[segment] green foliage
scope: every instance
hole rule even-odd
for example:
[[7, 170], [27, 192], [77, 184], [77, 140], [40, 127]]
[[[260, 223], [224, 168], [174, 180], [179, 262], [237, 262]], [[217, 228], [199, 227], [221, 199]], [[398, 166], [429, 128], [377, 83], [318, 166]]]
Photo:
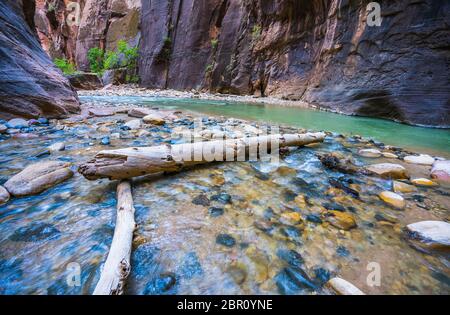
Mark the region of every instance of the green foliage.
[[99, 48], [91, 48], [88, 52], [88, 59], [90, 66], [91, 71], [99, 74], [103, 73], [104, 69], [104, 55], [105, 55], [103, 50]]
[[172, 51], [172, 39], [171, 41], [170, 37], [165, 37], [163, 40], [163, 45], [162, 49], [157, 58], [160, 62], [168, 62], [170, 59]]
[[211, 64], [207, 65], [207, 67], [205, 68], [205, 72], [207, 73], [212, 72], [214, 65], [212, 64]]
[[104, 70], [108, 70], [117, 68], [119, 66], [120, 62], [118, 53], [117, 53], [113, 51], [107, 51], [104, 56]]
[[66, 75], [69, 75], [74, 73], [76, 72], [76, 68], [74, 64], [67, 60], [68, 59], [63, 58], [61, 59], [57, 58], [54, 60], [54, 64]]
[[117, 45], [117, 49], [118, 53], [122, 54], [124, 58], [123, 58], [121, 66], [126, 67], [129, 69], [133, 69], [137, 66], [137, 62], [139, 54], [138, 53], [138, 47], [130, 47], [126, 41], [124, 40], [119, 40]]
[[[137, 66], [138, 56], [138, 47], [130, 47], [125, 40], [119, 40], [117, 44], [117, 49], [114, 51], [108, 51], [104, 52], [101, 48], [93, 48], [89, 50], [88, 54], [88, 58], [90, 66], [91, 71], [98, 74], [102, 75], [105, 70], [108, 70], [122, 68], [127, 68], [129, 73], [134, 73]], [[139, 81], [139, 77], [135, 75], [129, 74], [126, 77], [126, 81], [130, 83], [136, 83]]]
[[254, 25], [252, 29], [252, 36], [253, 40], [257, 40], [260, 37], [262, 29], [260, 25]]
[[211, 41], [211, 45], [214, 50], [217, 46], [218, 44], [218, 39], [212, 39]]

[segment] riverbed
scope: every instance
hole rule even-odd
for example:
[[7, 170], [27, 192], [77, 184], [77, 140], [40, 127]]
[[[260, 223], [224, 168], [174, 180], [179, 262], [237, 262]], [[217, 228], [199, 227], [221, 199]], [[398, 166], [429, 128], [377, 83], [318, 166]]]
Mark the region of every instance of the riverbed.
[[[303, 109], [278, 108], [274, 106], [198, 100], [124, 97], [80, 97], [89, 106], [127, 107], [133, 105], [181, 110], [180, 118], [159, 126], [141, 126], [149, 133], [144, 136], [123, 128], [124, 122], [134, 119], [122, 113], [104, 117], [94, 117], [73, 121], [52, 121], [49, 126], [36, 127], [33, 132], [37, 137], [16, 139], [2, 135], [0, 141], [0, 185], [29, 164], [43, 160], [60, 160], [72, 162], [75, 172], [78, 165], [92, 158], [99, 150], [135, 146], [147, 146], [177, 143], [172, 136], [173, 129], [188, 128], [195, 118], [201, 119], [208, 128], [236, 128], [245, 124], [261, 127], [267, 124], [283, 124], [285, 132], [303, 132], [307, 130], [331, 130], [324, 143], [290, 150], [277, 162], [238, 162], [207, 165], [177, 174], [134, 180], [133, 187], [137, 227], [133, 245], [132, 268], [125, 294], [332, 294], [324, 284], [330, 277], [339, 276], [349, 281], [368, 294], [450, 294], [448, 254], [421, 251], [410, 245], [403, 230], [407, 224], [424, 220], [449, 221], [450, 189], [444, 184], [434, 187], [417, 187], [416, 192], [403, 194], [406, 204], [405, 210], [394, 209], [379, 199], [378, 193], [392, 188], [392, 180], [358, 174], [345, 174], [324, 166], [317, 156], [332, 153], [351, 157], [358, 166], [385, 162], [402, 164], [413, 178], [429, 176], [430, 167], [407, 164], [399, 158], [367, 158], [357, 155], [359, 149], [372, 148], [403, 154], [403, 150], [393, 151], [386, 145], [398, 146], [417, 153], [427, 153], [449, 158], [449, 131], [406, 126], [386, 121], [352, 117]], [[36, 196], [14, 199], [0, 207], [0, 294], [89, 294], [93, 292], [112, 241], [116, 212], [115, 188], [117, 183], [106, 180], [89, 181], [77, 173], [73, 178]], [[337, 228], [327, 220], [327, 212], [335, 210], [353, 216], [357, 226], [349, 230]], [[367, 280], [370, 262], [381, 267], [381, 282], [372, 287]], [[39, 156], [40, 152], [49, 145], [60, 141], [67, 143], [65, 151]], [[74, 273], [68, 266], [80, 266], [80, 286], [68, 286], [67, 281]], [[251, 120], [247, 122], [227, 119], [231, 116]], [[336, 181], [352, 190], [336, 188]], [[100, 144], [105, 137], [111, 138], [108, 145]], [[358, 197], [347, 192], [358, 191]], [[307, 279], [299, 284], [298, 277]]]

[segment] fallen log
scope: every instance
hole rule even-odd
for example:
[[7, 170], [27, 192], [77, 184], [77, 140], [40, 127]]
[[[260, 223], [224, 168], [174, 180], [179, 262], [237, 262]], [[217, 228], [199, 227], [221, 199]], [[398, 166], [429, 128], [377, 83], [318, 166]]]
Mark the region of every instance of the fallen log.
[[116, 224], [113, 239], [109, 253], [101, 274], [100, 279], [94, 291], [93, 295], [123, 295], [126, 280], [131, 270], [130, 260], [132, 244], [133, 234], [136, 226], [134, 216], [135, 209], [134, 209], [131, 189], [131, 185], [129, 181], [121, 181], [117, 187], [117, 213]]
[[216, 161], [237, 161], [254, 160], [258, 158], [273, 157], [269, 152], [278, 156], [278, 149], [283, 147], [300, 146], [324, 141], [325, 133], [306, 133], [304, 134], [296, 134], [274, 135], [202, 142], [198, 142], [172, 145], [166, 145], [151, 147], [136, 147], [114, 150], [107, 150], [99, 152], [94, 159], [80, 166], [78, 171], [89, 180], [95, 180], [100, 178], [119, 179], [124, 179], [163, 172], [176, 172], [190, 166]]

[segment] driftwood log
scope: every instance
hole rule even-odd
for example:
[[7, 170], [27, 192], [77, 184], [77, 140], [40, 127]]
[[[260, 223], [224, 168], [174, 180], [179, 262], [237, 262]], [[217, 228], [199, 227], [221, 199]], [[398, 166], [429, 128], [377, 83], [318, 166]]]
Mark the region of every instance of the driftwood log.
[[116, 224], [112, 244], [106, 261], [103, 267], [99, 281], [94, 291], [94, 295], [123, 295], [126, 280], [131, 270], [130, 260], [133, 236], [134, 231], [136, 226], [134, 216], [135, 209], [134, 209], [131, 189], [131, 185], [129, 181], [121, 181], [117, 187], [117, 213]]
[[315, 133], [295, 134], [273, 135], [214, 141], [189, 143], [173, 145], [166, 145], [150, 147], [136, 147], [114, 150], [107, 150], [99, 152], [94, 159], [80, 166], [78, 171], [89, 180], [95, 180], [100, 178], [119, 179], [124, 179], [163, 172], [176, 172], [190, 166], [216, 161], [241, 161], [260, 157], [260, 152], [277, 151], [278, 148], [305, 145], [324, 141], [325, 133]]

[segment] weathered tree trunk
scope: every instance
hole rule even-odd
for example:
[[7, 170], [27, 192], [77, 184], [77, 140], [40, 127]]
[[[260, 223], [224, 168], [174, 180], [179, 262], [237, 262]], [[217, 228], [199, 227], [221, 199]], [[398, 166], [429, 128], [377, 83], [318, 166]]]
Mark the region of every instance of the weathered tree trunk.
[[134, 209], [131, 189], [131, 185], [129, 181], [121, 181], [117, 188], [117, 214], [116, 225], [112, 242], [109, 254], [103, 268], [100, 279], [94, 291], [94, 295], [122, 295], [124, 290], [125, 283], [131, 269], [130, 260], [132, 244], [133, 234], [136, 226], [134, 216], [135, 209]]
[[293, 146], [300, 146], [324, 141], [325, 133], [306, 133], [304, 134], [296, 134], [274, 135], [204, 142], [198, 142], [173, 145], [167, 145], [151, 147], [135, 147], [116, 150], [100, 151], [94, 159], [80, 166], [78, 171], [88, 179], [93, 180], [101, 178], [123, 179], [163, 172], [176, 172], [186, 167], [216, 161], [243, 161], [247, 159], [270, 157], [264, 155], [271, 151], [278, 157], [278, 148]]

